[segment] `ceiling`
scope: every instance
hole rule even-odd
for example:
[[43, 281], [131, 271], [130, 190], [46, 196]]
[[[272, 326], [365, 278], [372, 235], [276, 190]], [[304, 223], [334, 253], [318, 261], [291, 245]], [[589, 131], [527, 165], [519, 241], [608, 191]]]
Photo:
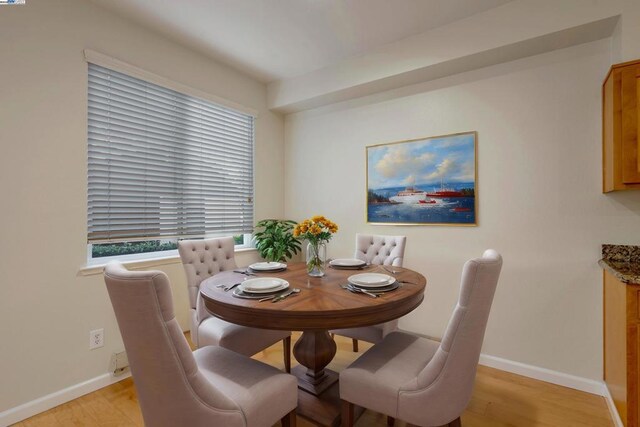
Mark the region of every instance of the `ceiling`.
[[183, 0], [91, 0], [94, 2], [183, 44], [187, 45], [264, 82], [286, 79], [304, 74], [336, 63], [347, 58], [362, 55], [382, 45], [400, 40], [450, 23], [507, 3], [512, 0]]

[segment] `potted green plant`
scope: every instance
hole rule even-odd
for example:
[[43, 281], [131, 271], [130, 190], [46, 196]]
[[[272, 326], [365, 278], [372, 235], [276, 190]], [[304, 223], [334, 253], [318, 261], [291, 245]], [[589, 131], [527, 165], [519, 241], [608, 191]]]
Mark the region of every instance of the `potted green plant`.
[[267, 219], [259, 221], [256, 225], [257, 232], [254, 235], [256, 248], [261, 256], [266, 260], [270, 262], [282, 262], [296, 254], [301, 250], [301, 244], [299, 240], [293, 236], [293, 228], [297, 223], [290, 220]]

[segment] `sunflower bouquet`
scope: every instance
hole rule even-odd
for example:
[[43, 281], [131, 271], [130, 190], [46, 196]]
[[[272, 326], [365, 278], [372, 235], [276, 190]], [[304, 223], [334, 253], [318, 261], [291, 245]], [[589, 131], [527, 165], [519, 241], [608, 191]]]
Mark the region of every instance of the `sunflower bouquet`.
[[313, 276], [319, 277], [324, 275], [326, 259], [326, 243], [331, 239], [332, 235], [338, 231], [338, 226], [333, 222], [323, 216], [318, 215], [297, 224], [293, 231], [294, 237], [308, 241], [307, 254], [307, 269], [309, 274]]

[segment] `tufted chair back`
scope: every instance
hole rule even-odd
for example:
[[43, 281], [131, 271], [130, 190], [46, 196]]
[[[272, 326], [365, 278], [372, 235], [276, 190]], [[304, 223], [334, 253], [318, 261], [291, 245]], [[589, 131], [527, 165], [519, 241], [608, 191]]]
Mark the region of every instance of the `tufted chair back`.
[[237, 268], [234, 256], [234, 251], [235, 243], [233, 237], [224, 237], [222, 238], [216, 238], [200, 240], [183, 240], [178, 242], [178, 250], [186, 273], [188, 290], [190, 303], [192, 309], [196, 309], [197, 299], [199, 292], [199, 287], [201, 282], [211, 276], [223, 271], [232, 270]]
[[175, 318], [170, 284], [166, 274], [160, 271], [128, 271], [119, 262], [113, 261], [105, 267], [104, 278], [122, 336], [130, 364], [145, 424], [151, 426], [164, 426], [187, 425], [191, 426], [220, 425], [236, 426], [245, 425], [242, 413], [236, 404], [224, 394], [200, 371], [181, 329]]
[[[392, 332], [366, 352], [351, 365], [340, 373], [340, 396], [343, 401], [343, 421], [352, 419], [354, 405], [362, 406], [401, 420], [412, 426], [461, 426], [460, 418], [471, 398], [481, 349], [491, 307], [502, 267], [502, 257], [495, 250], [486, 250], [482, 257], [469, 260], [464, 266], [460, 283], [459, 298], [441, 342], [403, 332]], [[352, 426], [353, 422], [345, 422], [342, 426]]]
[[356, 234], [356, 243], [355, 258], [356, 258], [371, 264], [388, 265], [402, 267], [406, 240], [406, 236], [367, 235], [363, 234]]
[[502, 266], [502, 258], [495, 250], [486, 250], [482, 257], [470, 260], [464, 266], [461, 281], [459, 299], [438, 349], [433, 357], [417, 376], [417, 391], [405, 394], [401, 400], [399, 410], [401, 419], [415, 423], [414, 417], [421, 413], [428, 419], [450, 420], [462, 413], [470, 400], [473, 388], [477, 366], [490, 311]]

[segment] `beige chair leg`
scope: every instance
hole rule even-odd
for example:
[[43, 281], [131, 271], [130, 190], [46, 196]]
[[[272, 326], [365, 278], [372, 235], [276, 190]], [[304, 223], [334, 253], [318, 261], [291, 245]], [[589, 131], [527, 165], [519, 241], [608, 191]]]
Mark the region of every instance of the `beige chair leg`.
[[341, 400], [342, 404], [342, 408], [341, 415], [342, 422], [341, 427], [353, 427], [354, 421], [354, 405], [347, 401]]
[[292, 372], [291, 371], [291, 335], [283, 340], [283, 347], [284, 359], [285, 371], [288, 373]]
[[281, 423], [282, 427], [296, 427], [297, 423], [296, 413], [296, 409], [294, 409], [284, 417], [281, 419]]
[[356, 339], [352, 339], [353, 351], [354, 352], [358, 352], [358, 340]]

